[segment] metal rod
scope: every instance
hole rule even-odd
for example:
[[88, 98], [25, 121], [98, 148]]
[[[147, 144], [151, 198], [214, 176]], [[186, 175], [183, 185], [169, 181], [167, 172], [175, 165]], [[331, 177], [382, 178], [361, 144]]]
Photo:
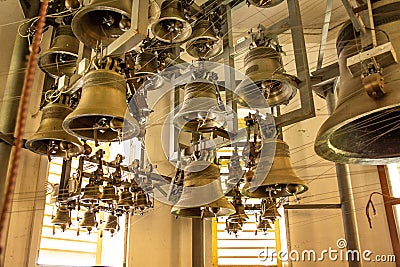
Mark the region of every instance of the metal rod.
[[[341, 203], [342, 214], [345, 236], [347, 243], [347, 249], [361, 251], [360, 248], [359, 235], [355, 211], [354, 197], [349, 169], [349, 166], [346, 164], [341, 164], [335, 163], [336, 169], [338, 186]], [[327, 91], [326, 98], [328, 113], [331, 115], [335, 107], [335, 101], [334, 88], [338, 85], [337, 81], [332, 85], [332, 89]], [[349, 267], [362, 267], [361, 262], [352, 260], [348, 260]]]
[[322, 66], [325, 50], [329, 28], [331, 18], [332, 10], [332, 6], [333, 0], [327, 0], [326, 7], [324, 22], [319, 50], [319, 52], [316, 70], [319, 70]]
[[358, 19], [355, 14], [353, 10], [353, 8], [349, 0], [342, 0], [343, 5], [353, 25], [354, 29], [358, 32], [363, 31], [361, 32], [365, 32], [365, 28], [361, 20]]
[[297, 204], [295, 205], [285, 205], [284, 208], [286, 210], [301, 210], [318, 209], [339, 209], [343, 206], [340, 204]]
[[130, 229], [129, 228], [130, 215], [131, 214], [127, 213], [125, 215], [125, 221], [124, 238], [124, 252], [123, 267], [127, 267], [128, 261], [127, 263], [128, 253], [127, 254], [128, 247], [128, 234]]
[[202, 219], [198, 218], [192, 218], [192, 267], [204, 267], [204, 234], [203, 223]]
[[[390, 203], [388, 203], [388, 198], [384, 198], [384, 204], [390, 236], [393, 252], [396, 258], [396, 266], [399, 267], [400, 265], [400, 244], [394, 212], [393, 205]], [[388, 182], [385, 166], [379, 164], [377, 167], [382, 193], [383, 195], [387, 196], [391, 195]]]

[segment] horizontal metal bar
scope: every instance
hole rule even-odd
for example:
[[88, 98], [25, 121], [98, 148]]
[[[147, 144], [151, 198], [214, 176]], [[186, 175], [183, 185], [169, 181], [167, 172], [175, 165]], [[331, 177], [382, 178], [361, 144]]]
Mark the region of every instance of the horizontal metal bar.
[[299, 204], [295, 205], [286, 205], [282, 206], [286, 209], [291, 210], [298, 210], [317, 209], [339, 209], [341, 208], [341, 204]]

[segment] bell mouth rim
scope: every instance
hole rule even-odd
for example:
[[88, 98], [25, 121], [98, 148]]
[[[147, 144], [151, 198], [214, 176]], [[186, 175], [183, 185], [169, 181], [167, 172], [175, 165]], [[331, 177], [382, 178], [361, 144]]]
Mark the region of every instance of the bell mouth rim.
[[[269, 194], [265, 189], [269, 187], [273, 187], [271, 186], [273, 185], [269, 186], [249, 187], [243, 188], [242, 193], [245, 196], [252, 198], [259, 198], [270, 197], [274, 198], [287, 197], [295, 195], [297, 195], [305, 193], [309, 189], [308, 185], [304, 184], [296, 184], [299, 188], [298, 192], [295, 193], [297, 194], [291, 194], [287, 192], [284, 190], [278, 191], [277, 193], [273, 193]], [[289, 184], [278, 184], [280, 188], [284, 188]], [[254, 191], [250, 192], [251, 189], [255, 189]]]
[[[164, 18], [160, 18], [151, 25], [151, 31], [156, 39], [166, 43], [183, 43], [187, 41], [190, 37], [193, 31], [193, 29], [190, 23], [190, 22], [187, 21], [183, 19], [176, 17], [162, 17]], [[175, 39], [171, 40], [172, 39], [167, 39], [156, 34], [156, 27], [160, 27], [162, 26], [158, 26], [165, 20], [176, 20], [182, 22], [184, 26], [182, 32], [186, 33], [181, 35], [183, 36], [183, 37], [179, 39]]]
[[[183, 207], [177, 207], [173, 206], [170, 213], [173, 215], [181, 217], [196, 218], [201, 218], [202, 209], [200, 208], [205, 207], [209, 208], [206, 204], [205, 206], [197, 207], [191, 207], [187, 208]], [[210, 219], [215, 217], [220, 217], [227, 216], [231, 215], [235, 213], [235, 210], [230, 208], [225, 208], [219, 207], [220, 210], [216, 214], [212, 214], [212, 215], [213, 216], [207, 215], [202, 218], [206, 219]], [[208, 214], [208, 212], [204, 212], [205, 214], [207, 213]], [[200, 214], [197, 214], [198, 211]]]
[[222, 39], [216, 37], [206, 36], [197, 36], [199, 37], [195, 37], [188, 40], [186, 44], [186, 51], [190, 56], [195, 58], [199, 58], [199, 54], [200, 54], [194, 46], [194, 42], [195, 42], [201, 39], [208, 39], [218, 44], [215, 49], [211, 49], [210, 51], [214, 51], [215, 52], [211, 53], [205, 57], [201, 57], [204, 58], [212, 58], [216, 56], [222, 52], [223, 48], [223, 46]]
[[400, 107], [400, 103], [394, 103], [396, 104], [389, 105], [362, 113], [341, 122], [325, 130], [325, 132], [321, 133], [322, 128], [336, 118], [338, 113], [342, 113], [344, 111], [338, 112], [336, 111], [343, 105], [339, 105], [332, 114], [321, 126], [314, 142], [314, 149], [317, 155], [324, 159], [338, 163], [345, 164], [375, 165], [382, 165], [394, 163], [398, 163], [400, 158], [400, 153], [396, 156], [377, 158], [379, 157], [370, 158], [360, 157], [360, 155], [354, 152], [350, 152], [343, 149], [338, 148], [333, 145], [331, 139], [334, 133], [338, 130], [348, 125], [357, 120], [369, 115], [382, 112], [398, 107]]
[[[34, 145], [34, 143], [38, 142], [42, 142], [46, 140], [48, 141], [52, 141], [57, 140], [55, 141], [65, 142], [65, 141], [73, 145], [74, 146], [74, 150], [72, 152], [68, 152], [74, 155], [78, 155], [82, 153], [83, 153], [84, 149], [82, 144], [68, 141], [62, 139], [54, 138], [42, 138], [32, 139], [34, 138], [31, 139], [26, 141], [25, 146], [27, 148], [32, 151], [33, 151]], [[47, 153], [43, 153], [39, 151], [35, 150], [35, 153], [43, 155], [47, 155]], [[59, 154], [58, 152], [55, 154], [49, 154], [56, 157], [61, 157], [55, 155]], [[60, 153], [62, 153], [65, 155], [65, 151], [64, 150], [60, 150]]]

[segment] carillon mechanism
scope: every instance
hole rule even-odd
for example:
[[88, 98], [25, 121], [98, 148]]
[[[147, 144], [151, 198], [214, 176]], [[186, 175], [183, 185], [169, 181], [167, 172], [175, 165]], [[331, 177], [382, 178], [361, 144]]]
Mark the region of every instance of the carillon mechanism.
[[[267, 108], [266, 101], [269, 106], [287, 105], [291, 99], [295, 96], [300, 83], [299, 78], [286, 73], [283, 67], [280, 53], [282, 52], [280, 46], [272, 37], [268, 36], [264, 27], [259, 26], [258, 33], [253, 33], [251, 37], [253, 41], [249, 51], [245, 56], [244, 63], [245, 73], [248, 78], [241, 82], [235, 91], [238, 96], [238, 100], [240, 104], [254, 108]], [[261, 93], [266, 99], [261, 99], [257, 96]]]
[[155, 37], [161, 41], [169, 43], [178, 43], [186, 41], [190, 37], [192, 32], [192, 28], [187, 18], [187, 10], [191, 7], [187, 5], [185, 0], [165, 0], [161, 6], [161, 11], [160, 18], [154, 22], [151, 28], [152, 32]]
[[77, 38], [88, 47], [95, 48], [99, 45], [103, 46], [107, 46], [115, 40], [131, 27], [131, 23], [132, 1], [128, 0], [105, 1], [103, 0], [93, 0], [90, 4], [79, 10], [73, 17], [71, 26], [74, 33]]
[[28, 139], [25, 145], [28, 149], [36, 153], [46, 155], [51, 159], [53, 157], [62, 157], [67, 158], [81, 154], [83, 151], [83, 147], [79, 139], [65, 131], [62, 127], [63, 120], [73, 111], [70, 105], [70, 99], [68, 95], [62, 94], [53, 102], [47, 104], [42, 110], [42, 118], [38, 129], [35, 134]]
[[52, 43], [51, 47], [47, 50], [40, 54], [38, 61], [38, 65], [40, 69], [55, 79], [64, 75], [71, 76], [74, 74], [76, 67], [76, 63], [78, 56], [79, 42], [76, 38], [73, 33], [70, 25], [59, 25], [55, 30], [55, 36]]
[[[105, 142], [109, 142], [120, 141], [133, 138], [139, 133], [139, 126], [137, 121], [130, 113], [127, 108], [126, 97], [126, 81], [122, 75], [111, 69], [95, 69], [86, 74], [83, 78], [83, 84], [81, 97], [78, 105], [73, 112], [66, 117], [63, 123], [64, 129], [71, 134], [86, 140], [91, 140]], [[104, 64], [106, 68], [112, 65], [112, 60], [108, 58], [104, 61], [100, 61], [100, 64]]]
[[[141, 170], [137, 167], [134, 172], [126, 166], [122, 165], [124, 157], [118, 154], [114, 160], [108, 162], [104, 160], [104, 151], [99, 149], [91, 155], [80, 155], [78, 167], [70, 179], [66, 178], [67, 183], [62, 179], [60, 184], [59, 195], [54, 197], [58, 200], [58, 207], [56, 215], [52, 220], [53, 226], [59, 226], [63, 232], [72, 224], [72, 214], [76, 214], [83, 208], [84, 211], [82, 220], [76, 215], [79, 223], [79, 229], [86, 229], [90, 234], [95, 228], [110, 232], [112, 237], [119, 229], [118, 217], [130, 214], [134, 215], [141, 214], [152, 209], [154, 205], [153, 193], [145, 190], [141, 186], [141, 182], [151, 176], [148, 170]], [[96, 219], [96, 214], [102, 219], [104, 212], [108, 216], [103, 227], [98, 226], [104, 222]], [[61, 193], [66, 191], [70, 193], [61, 195]], [[74, 187], [69, 181], [74, 180]]]

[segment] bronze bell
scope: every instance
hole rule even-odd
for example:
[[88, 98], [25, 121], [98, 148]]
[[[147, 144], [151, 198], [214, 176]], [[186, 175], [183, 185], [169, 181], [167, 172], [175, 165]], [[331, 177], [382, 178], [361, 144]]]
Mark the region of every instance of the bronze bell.
[[129, 139], [135, 137], [139, 132], [139, 128], [137, 120], [129, 113], [126, 101], [126, 83], [123, 77], [115, 71], [100, 69], [91, 71], [84, 76], [84, 82], [82, 90], [82, 94], [78, 105], [75, 110], [66, 117], [63, 123], [63, 128], [68, 132], [83, 139], [88, 140], [107, 142], [119, 141]]
[[240, 223], [234, 222], [227, 220], [226, 222], [226, 226], [225, 230], [229, 233], [227, 234], [233, 234], [231, 233], [235, 234], [236, 237], [237, 235], [237, 233], [241, 231], [242, 231], [242, 225]]
[[85, 187], [83, 191], [83, 195], [80, 200], [82, 204], [87, 205], [99, 203], [98, 202], [100, 194], [99, 185], [95, 184], [93, 181], [89, 180], [89, 182]]
[[103, 229], [110, 232], [112, 235], [116, 232], [114, 231], [118, 231], [119, 226], [118, 221], [118, 217], [112, 214], [109, 214], [107, 220], [106, 224]]
[[185, 131], [194, 132], [198, 131], [203, 132], [207, 132], [211, 131], [216, 127], [222, 127], [226, 125], [225, 112], [222, 111], [217, 100], [216, 85], [206, 80], [198, 79], [185, 85], [184, 100], [180, 110], [174, 117], [173, 122], [176, 127]]
[[278, 218], [280, 217], [280, 215], [277, 209], [276, 204], [272, 201], [263, 199], [262, 202], [262, 210], [261, 208], [262, 213], [260, 217], [263, 220], [268, 219], [273, 222]]
[[161, 6], [161, 11], [160, 18], [152, 25], [151, 29], [154, 36], [161, 41], [171, 43], [177, 43], [186, 41], [190, 36], [192, 32], [192, 29], [190, 24], [185, 17], [184, 10], [183, 6], [179, 0], [165, 0]]
[[134, 199], [134, 206], [142, 211], [146, 209], [147, 208], [151, 207], [151, 203], [149, 199], [147, 194], [142, 190], [138, 190], [140, 191], [136, 192]]
[[[38, 129], [35, 134], [28, 139], [25, 145], [32, 152], [53, 157], [67, 157], [77, 155], [83, 153], [83, 147], [79, 139], [65, 131], [62, 127], [63, 120], [72, 112], [72, 109], [60, 99], [59, 103], [48, 103], [42, 110], [42, 118]], [[64, 99], [64, 96], [60, 97]]]
[[234, 220], [242, 223], [249, 218], [245, 212], [245, 207], [242, 202], [241, 196], [240, 192], [238, 192], [240, 195], [236, 195], [231, 203], [234, 207], [235, 209], [235, 213], [229, 216], [228, 219], [229, 220]]
[[217, 55], [221, 52], [223, 47], [222, 40], [216, 34], [213, 27], [212, 23], [208, 20], [200, 20], [195, 24], [191, 38], [188, 41], [186, 45], [186, 52], [191, 56], [197, 59], [208, 59], [213, 57]]
[[118, 198], [117, 197], [115, 190], [115, 187], [112, 185], [107, 185], [103, 187], [103, 191], [101, 195], [100, 196], [101, 201], [107, 203], [111, 203]]
[[90, 4], [79, 10], [73, 17], [71, 26], [76, 37], [88, 47], [95, 48], [97, 44], [101, 44], [103, 46], [107, 46], [115, 40], [127, 30], [130, 28], [130, 20], [132, 9], [132, 0], [115, 0], [111, 1], [105, 0], [92, 0]]
[[272, 227], [268, 219], [260, 219], [256, 227], [256, 229], [260, 231], [267, 232], [268, 229], [272, 229]]
[[70, 212], [67, 205], [68, 204], [62, 203], [61, 202], [57, 210], [56, 215], [52, 220], [51, 222], [53, 225], [60, 226], [60, 227], [63, 232], [67, 227], [67, 226], [71, 225], [71, 221]]
[[143, 85], [147, 91], [157, 89], [163, 84], [163, 80], [161, 76], [157, 75], [159, 65], [157, 57], [154, 53], [146, 51], [142, 51], [136, 55], [135, 70], [133, 78], [137, 79], [137, 83]]
[[260, 8], [268, 8], [273, 7], [283, 2], [283, 0], [247, 0], [249, 4], [253, 5]]
[[[273, 47], [257, 47], [252, 49], [245, 55], [244, 62], [245, 73], [248, 79], [243, 80], [238, 86], [235, 92], [238, 97], [238, 101], [241, 105], [253, 108], [265, 108], [289, 103], [289, 102], [295, 95], [300, 82], [297, 78], [284, 72], [279, 53]], [[259, 98], [262, 94], [265, 99]]]
[[[268, 143], [275, 142], [275, 152], [272, 165], [266, 164], [262, 164], [270, 159], [260, 158], [259, 163], [252, 179], [248, 180], [243, 188], [243, 194], [250, 197], [259, 198], [264, 198], [269, 197], [276, 198], [297, 195], [305, 192], [308, 188], [306, 184], [295, 172], [290, 161], [289, 146], [282, 140], [278, 139], [275, 141], [269, 141], [264, 143], [264, 146], [268, 147]], [[270, 166], [269, 171], [267, 168]]]
[[134, 203], [132, 197], [133, 197], [131, 192], [127, 189], [129, 188], [123, 188], [125, 189], [121, 192], [120, 197], [118, 201], [117, 206], [120, 208], [128, 209], [134, 206]]
[[206, 161], [194, 161], [184, 168], [184, 181], [183, 190], [180, 198], [171, 211], [172, 214], [178, 216], [190, 217], [207, 218], [217, 216], [229, 216], [235, 212], [234, 206], [228, 202], [223, 193], [221, 185], [219, 167], [213, 163]]
[[[339, 61], [340, 82], [334, 93], [337, 97], [334, 110], [330, 117], [323, 123], [317, 134], [315, 142], [315, 150], [318, 155], [327, 160], [345, 164], [359, 164], [382, 165], [400, 162], [400, 130], [397, 126], [400, 113], [400, 75], [399, 68], [400, 64], [395, 61], [390, 53], [378, 55], [373, 59], [368, 59], [350, 64], [356, 58], [363, 58], [357, 55], [361, 52], [357, 46], [361, 41], [361, 36], [354, 34], [352, 24], [347, 24], [341, 29], [336, 44]], [[380, 1], [373, 4], [374, 21], [376, 30], [386, 34], [377, 35], [378, 48], [383, 44], [388, 45], [388, 37], [393, 47], [393, 52], [400, 54], [400, 47], [397, 45], [400, 41], [398, 30], [400, 23], [398, 19], [400, 7], [399, 3], [393, 4], [386, 4], [391, 1]], [[375, 60], [383, 69], [382, 73], [364, 73], [368, 66], [363, 65]], [[371, 88], [383, 93], [375, 96], [369, 90]], [[378, 16], [383, 12], [388, 12], [392, 15], [384, 19], [383, 16]], [[375, 76], [374, 82], [368, 79]], [[362, 73], [366, 78], [361, 78]]]
[[38, 61], [38, 65], [41, 70], [46, 73], [50, 76], [54, 78], [60, 77], [64, 75], [71, 76], [74, 74], [76, 67], [76, 61], [78, 57], [79, 43], [78, 39], [76, 39], [73, 33], [70, 25], [59, 25], [55, 30], [55, 36], [52, 43], [51, 48], [45, 51], [39, 55]]
[[97, 227], [98, 223], [97, 223], [95, 214], [92, 210], [88, 209], [84, 214], [84, 217], [81, 223], [80, 222], [80, 227], [83, 228], [88, 229], [86, 230], [90, 233], [92, 231], [93, 227]]

